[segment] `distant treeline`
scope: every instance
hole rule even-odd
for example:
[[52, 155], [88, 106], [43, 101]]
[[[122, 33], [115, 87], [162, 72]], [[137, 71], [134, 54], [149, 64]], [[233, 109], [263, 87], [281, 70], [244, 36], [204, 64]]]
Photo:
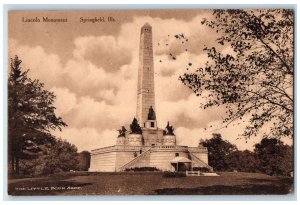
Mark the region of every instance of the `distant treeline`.
[[285, 144], [280, 140], [276, 138], [263, 138], [260, 143], [255, 144], [255, 148], [254, 151], [245, 150], [243, 151], [238, 150], [236, 146], [225, 140], [223, 140], [220, 134], [213, 134], [212, 138], [204, 141], [200, 141], [200, 145], [207, 147], [208, 151], [208, 157], [209, 165], [213, 167], [215, 171], [230, 171], [253, 172], [258, 172], [265, 173], [269, 175], [279, 175], [286, 176], [290, 174], [293, 170], [294, 163], [293, 162], [293, 147]]

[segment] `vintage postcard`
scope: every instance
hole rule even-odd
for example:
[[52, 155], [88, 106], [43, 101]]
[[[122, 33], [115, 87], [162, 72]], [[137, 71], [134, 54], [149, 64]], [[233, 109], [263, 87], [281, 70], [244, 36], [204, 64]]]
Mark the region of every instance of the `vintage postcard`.
[[294, 41], [295, 9], [258, 9], [133, 10], [17, 10], [8, 11], [8, 108], [8, 168], [8, 194], [13, 196], [62, 195], [285, 195], [294, 193]]

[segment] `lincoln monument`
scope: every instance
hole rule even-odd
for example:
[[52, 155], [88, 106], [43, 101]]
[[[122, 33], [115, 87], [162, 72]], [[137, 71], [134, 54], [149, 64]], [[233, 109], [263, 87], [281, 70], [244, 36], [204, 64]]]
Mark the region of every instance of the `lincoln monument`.
[[119, 135], [116, 138], [116, 145], [97, 149], [91, 151], [91, 162], [89, 171], [110, 172], [116, 171], [118, 172], [136, 168], [147, 167], [155, 168], [164, 171], [190, 170], [194, 167], [206, 167], [212, 169], [208, 164], [208, 155], [206, 147], [192, 147], [177, 145], [176, 138], [173, 127], [168, 122], [165, 129], [158, 128], [156, 119], [155, 106], [154, 72], [152, 38], [152, 28], [147, 22], [141, 29], [140, 39], [139, 58], [137, 92], [137, 105], [136, 116], [129, 128], [122, 127], [119, 131]]

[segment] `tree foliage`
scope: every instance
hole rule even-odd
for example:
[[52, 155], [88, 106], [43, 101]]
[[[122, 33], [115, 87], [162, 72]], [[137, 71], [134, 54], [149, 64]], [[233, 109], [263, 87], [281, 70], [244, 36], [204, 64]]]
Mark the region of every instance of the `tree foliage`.
[[59, 139], [57, 139], [55, 144], [48, 149], [47, 153], [44, 157], [45, 164], [44, 169], [44, 174], [49, 174], [57, 172], [64, 172], [72, 170], [78, 170], [78, 165], [79, 163], [77, 150], [76, 146], [70, 143], [65, 140]]
[[27, 75], [30, 70], [22, 71], [21, 64], [22, 61], [16, 55], [15, 58], [11, 59], [9, 79], [8, 80], [8, 156], [11, 167], [10, 170], [13, 174], [19, 174], [19, 163], [21, 159], [32, 159], [37, 157], [42, 150], [42, 145], [55, 144], [55, 139], [50, 131], [57, 129], [61, 130], [61, 127], [66, 126], [60, 117], [57, 117], [54, 112], [55, 108], [53, 105], [55, 98], [54, 94], [44, 89], [44, 85], [38, 80], [32, 80]]
[[199, 68], [193, 73], [186, 73], [180, 77], [181, 81], [194, 91], [197, 96], [202, 96], [206, 98], [206, 102], [200, 105], [204, 109], [209, 107], [222, 106], [226, 106], [227, 114], [223, 121], [226, 126], [236, 120], [251, 117], [243, 134], [246, 137], [256, 136], [262, 128], [268, 128], [264, 133], [265, 136], [288, 137], [293, 137], [293, 87], [294, 65], [294, 11], [286, 9], [263, 9], [259, 10], [213, 10], [214, 20], [203, 19], [202, 23], [219, 33], [220, 37], [216, 39], [217, 46], [203, 48], [207, 53], [209, 59], [204, 66]]
[[213, 134], [213, 138], [203, 141], [201, 141], [200, 144], [208, 149], [208, 159], [209, 165], [213, 167], [215, 171], [228, 171], [230, 167], [229, 168], [229, 164], [227, 160], [228, 156], [232, 154], [232, 152], [236, 151], [237, 150], [236, 146], [225, 140], [223, 140], [220, 134]]
[[259, 161], [256, 155], [252, 152], [248, 150], [240, 151], [241, 150], [236, 150], [227, 156], [226, 161], [228, 165], [229, 169], [228, 171], [233, 171], [235, 170], [241, 172], [255, 172], [259, 171], [258, 167], [258, 163]]
[[20, 174], [23, 176], [49, 175], [54, 173], [65, 172], [72, 170], [78, 170], [80, 165], [79, 161], [79, 156], [77, 152], [75, 145], [71, 144], [65, 140], [59, 139], [55, 139], [54, 143], [50, 145], [51, 144], [46, 144], [41, 146], [42, 152], [36, 158], [32, 159], [26, 159], [20, 160]]
[[271, 175], [288, 175], [292, 170], [293, 172], [293, 150], [291, 146], [285, 145], [284, 146], [283, 142], [275, 138], [264, 138], [261, 142], [255, 145], [255, 149], [254, 152], [257, 158], [259, 159], [257, 169], [258, 167], [258, 170], [264, 173]]
[[241, 172], [259, 172], [264, 173], [270, 175], [274, 175], [289, 176], [290, 172], [293, 171], [293, 150], [291, 146], [283, 144], [283, 142], [276, 138], [263, 138], [260, 143], [255, 144], [255, 148], [254, 151], [245, 150], [243, 151], [239, 150], [233, 145], [227, 141], [223, 140], [220, 134], [213, 134], [213, 138], [204, 141], [200, 141], [201, 146], [207, 147], [208, 151], [208, 160], [210, 165], [217, 171], [233, 171], [235, 170]]

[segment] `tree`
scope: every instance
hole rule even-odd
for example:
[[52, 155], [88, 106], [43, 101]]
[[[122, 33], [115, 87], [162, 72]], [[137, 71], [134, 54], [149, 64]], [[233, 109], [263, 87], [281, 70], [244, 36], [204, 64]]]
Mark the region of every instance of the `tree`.
[[[286, 9], [262, 9], [260, 10], [213, 10], [214, 20], [204, 19], [201, 23], [217, 31], [220, 35], [216, 40], [218, 46], [203, 48], [207, 53], [209, 59], [203, 67], [198, 68], [195, 72], [183, 74], [180, 78], [182, 82], [195, 92], [196, 96], [202, 96], [206, 98], [206, 102], [200, 105], [204, 109], [217, 106], [226, 106], [227, 114], [223, 121], [225, 127], [235, 120], [250, 117], [249, 121], [243, 134], [247, 138], [257, 135], [261, 128], [271, 128], [264, 133], [264, 136], [288, 137], [293, 138], [293, 86], [294, 64], [294, 11]], [[220, 51], [217, 47], [222, 48], [231, 48], [229, 52]]]
[[44, 85], [37, 80], [30, 79], [27, 75], [30, 70], [22, 71], [21, 65], [22, 61], [16, 55], [15, 58], [11, 59], [9, 79], [8, 80], [8, 158], [10, 165], [10, 170], [12, 174], [19, 174], [19, 167], [20, 159], [32, 159], [37, 157], [42, 150], [42, 146], [48, 143], [53, 144], [55, 143], [55, 138], [50, 131], [57, 129], [61, 130], [61, 127], [67, 126], [60, 117], [57, 117], [54, 112], [55, 108], [53, 105], [55, 98], [54, 94], [44, 89]]
[[45, 163], [44, 165], [43, 174], [50, 174], [58, 172], [64, 172], [72, 170], [78, 170], [79, 166], [78, 168], [79, 163], [77, 150], [76, 146], [70, 143], [65, 140], [59, 139], [57, 139], [55, 145], [50, 147], [51, 148], [47, 150], [47, 153], [44, 158]]
[[[50, 144], [46, 144], [41, 146], [42, 152], [36, 158], [32, 159], [24, 159], [20, 161], [20, 174], [24, 176], [30, 176], [45, 175], [73, 170], [78, 170], [80, 165], [80, 158], [75, 145], [71, 144], [65, 140], [59, 139], [55, 139], [54, 143]], [[87, 153], [83, 153], [84, 155]], [[88, 155], [89, 157], [89, 152]]]
[[228, 166], [231, 171], [235, 170], [243, 172], [256, 172], [258, 169], [258, 160], [255, 154], [252, 152], [248, 150], [240, 151], [241, 150], [236, 150], [227, 156], [226, 161], [228, 164]]
[[208, 149], [208, 157], [209, 165], [213, 167], [215, 171], [227, 171], [230, 169], [229, 165], [227, 161], [228, 156], [233, 152], [237, 150], [236, 146], [225, 140], [223, 140], [220, 134], [213, 134], [213, 138], [203, 141], [201, 141], [200, 144]]
[[254, 152], [259, 161], [258, 163], [258, 167], [259, 171], [271, 175], [288, 175], [290, 171], [294, 170], [293, 169], [293, 151], [291, 146], [285, 145], [284, 146], [283, 142], [275, 138], [263, 138], [260, 143], [256, 144]]

